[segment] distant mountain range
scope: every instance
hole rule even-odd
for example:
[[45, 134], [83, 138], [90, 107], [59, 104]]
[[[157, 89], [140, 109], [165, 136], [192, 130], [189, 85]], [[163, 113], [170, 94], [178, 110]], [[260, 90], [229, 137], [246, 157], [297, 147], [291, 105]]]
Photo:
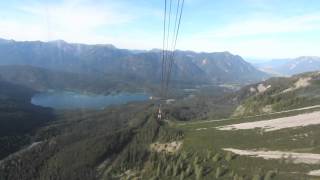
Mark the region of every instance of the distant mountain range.
[[[100, 77], [106, 77], [119, 79], [123, 81], [138, 82], [145, 82], [157, 83], [160, 81], [161, 73], [161, 51], [157, 50], [146, 51], [142, 51], [119, 49], [111, 45], [89, 45], [68, 43], [62, 40], [49, 42], [31, 41], [22, 42], [0, 39], [0, 65], [25, 65], [38, 67], [58, 71], [71, 73], [97, 75]], [[208, 84], [213, 83], [247, 83], [256, 82], [266, 78], [267, 74], [258, 70], [250, 64], [243, 60], [240, 56], [232, 54], [228, 52], [206, 53], [197, 53], [189, 51], [177, 51], [172, 73], [172, 82], [177, 83]]]
[[307, 72], [320, 70], [320, 57], [308, 56], [297, 57], [299, 58], [289, 59], [277, 59], [255, 65], [261, 70], [270, 73], [278, 75], [292, 75]]

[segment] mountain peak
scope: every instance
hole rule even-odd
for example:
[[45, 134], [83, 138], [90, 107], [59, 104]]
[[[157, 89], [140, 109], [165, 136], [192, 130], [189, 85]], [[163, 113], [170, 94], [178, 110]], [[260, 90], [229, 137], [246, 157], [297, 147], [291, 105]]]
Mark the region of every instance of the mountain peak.
[[11, 40], [0, 38], [0, 43], [5, 43], [12, 42], [16, 42], [13, 40]]
[[96, 44], [95, 46], [103, 47], [113, 49], [117, 49], [117, 47], [112, 44]]
[[63, 44], [68, 44], [66, 41], [58, 39], [58, 40], [47, 41], [50, 43], [62, 45]]

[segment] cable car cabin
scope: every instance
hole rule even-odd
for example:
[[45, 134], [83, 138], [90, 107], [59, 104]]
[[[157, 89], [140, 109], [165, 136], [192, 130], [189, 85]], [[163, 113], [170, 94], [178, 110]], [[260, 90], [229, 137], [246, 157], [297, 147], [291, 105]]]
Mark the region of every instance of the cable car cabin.
[[161, 121], [163, 117], [161, 107], [161, 105], [158, 109], [157, 116], [157, 120], [160, 121]]

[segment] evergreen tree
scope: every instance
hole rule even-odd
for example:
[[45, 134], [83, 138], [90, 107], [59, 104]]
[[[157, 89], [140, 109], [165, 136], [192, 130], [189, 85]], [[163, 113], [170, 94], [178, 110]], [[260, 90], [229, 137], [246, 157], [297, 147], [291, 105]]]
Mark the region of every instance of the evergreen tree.
[[196, 164], [195, 169], [196, 180], [200, 180], [202, 177], [203, 172], [203, 168], [199, 165], [197, 165]]
[[214, 161], [212, 162], [216, 162], [220, 161], [220, 154], [219, 153], [215, 154], [215, 155], [212, 160]]
[[186, 176], [190, 176], [192, 173], [192, 168], [191, 164], [189, 164], [186, 170]]
[[262, 179], [260, 175], [258, 174], [257, 174], [253, 176], [252, 180], [261, 180]]
[[173, 176], [177, 176], [179, 172], [178, 172], [179, 170], [179, 166], [177, 165], [176, 164], [173, 168]]
[[165, 174], [166, 176], [170, 176], [171, 174], [172, 168], [171, 170], [171, 165], [168, 165], [166, 169], [165, 170]]
[[183, 171], [180, 175], [180, 180], [184, 180], [185, 176], [184, 178], [184, 173]]
[[233, 153], [231, 152], [227, 152], [225, 158], [225, 160], [229, 162], [230, 161], [233, 159]]
[[157, 169], [157, 173], [156, 174], [159, 178], [161, 174], [161, 164], [159, 162]]
[[217, 178], [221, 177], [222, 173], [222, 171], [221, 167], [217, 167], [216, 172], [216, 173], [215, 177]]
[[264, 179], [265, 180], [271, 180], [275, 175], [276, 177], [276, 172], [272, 171], [268, 171], [265, 176]]

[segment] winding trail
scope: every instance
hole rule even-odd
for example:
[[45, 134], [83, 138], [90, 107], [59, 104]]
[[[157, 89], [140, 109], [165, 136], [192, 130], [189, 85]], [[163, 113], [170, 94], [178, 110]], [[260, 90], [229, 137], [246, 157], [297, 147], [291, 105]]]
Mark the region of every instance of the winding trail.
[[313, 170], [309, 172], [308, 175], [313, 176], [320, 176], [320, 170]]
[[280, 111], [276, 112], [267, 113], [256, 115], [243, 117], [235, 118], [225, 118], [212, 120], [200, 121], [196, 122], [182, 123], [177, 123], [177, 125], [182, 126], [186, 125], [199, 124], [214, 122], [226, 121], [229, 120], [234, 120], [247, 118], [260, 117], [268, 115], [280, 114], [285, 113], [299, 111], [308, 110], [318, 108], [320, 108], [320, 105], [313, 105], [315, 106], [310, 106], [306, 107], [293, 109], [289, 110]]
[[274, 131], [287, 128], [303, 127], [312, 125], [316, 125], [320, 124], [320, 110], [315, 112], [301, 114], [294, 116], [285, 117], [268, 120], [257, 121], [228, 125], [224, 126], [216, 127], [216, 129], [221, 130], [245, 130], [259, 128], [263, 129], [266, 132]]

